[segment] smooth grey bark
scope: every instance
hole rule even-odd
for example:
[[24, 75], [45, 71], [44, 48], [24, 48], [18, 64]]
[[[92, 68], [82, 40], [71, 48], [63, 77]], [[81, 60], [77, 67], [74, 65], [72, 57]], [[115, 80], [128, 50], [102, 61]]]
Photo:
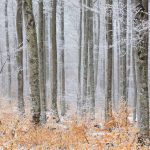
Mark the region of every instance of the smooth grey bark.
[[46, 123], [46, 64], [45, 60], [46, 56], [46, 52], [44, 44], [45, 44], [44, 41], [44, 32], [43, 32], [45, 29], [44, 19], [43, 6], [43, 0], [40, 0], [39, 3], [39, 19], [38, 26], [39, 24], [38, 29], [38, 40], [39, 40], [38, 44], [39, 54], [38, 53], [39, 57], [39, 73], [40, 89], [40, 97], [41, 113], [41, 121], [42, 123]]
[[136, 57], [136, 52], [134, 48], [133, 51], [132, 57], [133, 69], [133, 77], [134, 91], [134, 101], [133, 99], [134, 103], [133, 108], [134, 106], [133, 110], [134, 108], [133, 113], [133, 121], [135, 122], [136, 121], [137, 113], [138, 112], [137, 109], [138, 109], [137, 106], [137, 81], [136, 68], [136, 60], [135, 55]]
[[[95, 78], [94, 76], [95, 80], [95, 92], [96, 90], [98, 77], [98, 73], [99, 59], [99, 53], [100, 47], [99, 49], [100, 42], [99, 44], [100, 36], [100, 13], [98, 13], [97, 15], [98, 21], [97, 25], [98, 23], [98, 30], [96, 31], [97, 33], [96, 42], [96, 46], [95, 61], [95, 72], [94, 70]], [[100, 0], [98, 0], [98, 11], [100, 12]]]
[[127, 104], [128, 106], [127, 99], [127, 94], [126, 96], [127, 92], [127, 77], [126, 73], [127, 74], [126, 70], [127, 66], [125, 65], [127, 65], [127, 61], [125, 60], [127, 60], [126, 55], [127, 57], [127, 44], [126, 46], [127, 40], [127, 0], [120, 0], [119, 3], [120, 14], [118, 15], [122, 16], [120, 18], [120, 50], [119, 67], [119, 101], [120, 103], [118, 104], [124, 108], [121, 108], [126, 114], [123, 119], [124, 119], [125, 122], [123, 123], [127, 124]]
[[8, 96], [11, 97], [11, 82], [12, 84], [11, 77], [11, 58], [10, 54], [9, 39], [8, 24], [8, 9], [7, 11], [8, 7], [8, 0], [6, 0], [5, 3], [5, 25], [6, 39], [6, 45], [7, 57], [8, 67], [7, 65], [8, 69], [7, 67], [8, 71]]
[[40, 93], [39, 76], [39, 63], [38, 52], [37, 39], [35, 23], [33, 12], [32, 4], [32, 0], [24, 0], [23, 3], [24, 16], [25, 20], [26, 34], [26, 39], [28, 52], [29, 58], [29, 78], [30, 92], [30, 96], [32, 104], [32, 119], [33, 123], [38, 124], [40, 121]]
[[51, 106], [53, 113], [54, 116], [57, 122], [58, 120], [59, 122], [59, 118], [57, 104], [57, 45], [56, 28], [56, 18], [57, 4], [57, 0], [51, 0], [52, 11], [51, 18], [51, 103], [52, 101]]
[[106, 25], [107, 23], [106, 28], [107, 32], [106, 37], [108, 46], [107, 51], [107, 55], [106, 72], [106, 85], [105, 102], [105, 121], [107, 121], [111, 119], [112, 111], [112, 66], [113, 68], [112, 63], [112, 55], [113, 51], [112, 47], [113, 41], [113, 33], [112, 29], [113, 31], [112, 16], [112, 0], [106, 0], [106, 4], [108, 8], [107, 7], [106, 21]]
[[[136, 59], [137, 64], [137, 68], [138, 90], [138, 104], [139, 110], [138, 125], [140, 129], [140, 134], [141, 138], [144, 138], [149, 137], [149, 106], [148, 87], [148, 0], [141, 1], [139, 0], [135, 0], [134, 3], [134, 8], [133, 10], [137, 9], [137, 6], [141, 3], [144, 7], [144, 12], [140, 11], [138, 12], [140, 13], [136, 13], [135, 17], [134, 30], [134, 36], [138, 38], [137, 40], [136, 43], [136, 47], [137, 61]], [[141, 38], [139, 40], [138, 36], [139, 37]]]
[[64, 0], [61, 0], [61, 5], [60, 3], [61, 11], [61, 34], [60, 32], [61, 36], [61, 44], [60, 59], [60, 65], [61, 63], [60, 68], [60, 78], [61, 90], [60, 88], [61, 92], [61, 101], [60, 99], [61, 103], [61, 114], [63, 117], [66, 113], [66, 108], [65, 93], [65, 46], [64, 31]]
[[[87, 78], [88, 70], [88, 16], [87, 9], [88, 8], [84, 7], [84, 42], [83, 57], [83, 76], [82, 81], [83, 79], [83, 84], [82, 89], [83, 87], [82, 93], [83, 91], [82, 98], [82, 104], [81, 108], [82, 106], [82, 111], [81, 113], [82, 117], [85, 116], [86, 110], [87, 94], [87, 80], [88, 76]], [[83, 4], [86, 6], [87, 6], [86, 0], [84, 0]]]
[[77, 99], [78, 97], [77, 106], [77, 113], [80, 114], [81, 110], [81, 64], [82, 58], [81, 60], [82, 54], [82, 27], [83, 19], [82, 21], [83, 14], [83, 10], [82, 5], [83, 7], [83, 2], [84, 1], [80, 0], [80, 15], [79, 30], [79, 41], [78, 56], [78, 95]]
[[18, 70], [17, 72], [18, 88], [18, 108], [19, 112], [21, 115], [25, 113], [24, 102], [24, 89], [23, 72], [23, 19], [22, 10], [23, 12], [22, 8], [23, 4], [22, 2], [24, 1], [20, 0], [17, 0], [17, 11], [16, 22], [17, 34], [18, 44], [18, 48], [19, 50], [17, 52], [17, 66]]
[[88, 21], [88, 50], [89, 48], [88, 53], [88, 94], [89, 104], [88, 102], [89, 106], [87, 107], [89, 107], [89, 111], [92, 118], [92, 119], [95, 118], [95, 89], [94, 74], [94, 63], [93, 50], [94, 52], [93, 45], [93, 11], [90, 10], [93, 9], [93, 0], [88, 0], [87, 3], [88, 9], [89, 7], [87, 14], [88, 12], [88, 19], [87, 17]]
[[119, 4], [120, 8], [120, 16], [122, 16], [121, 19], [120, 25], [121, 29], [120, 36], [121, 41], [120, 46], [120, 59], [119, 76], [120, 79], [119, 84], [119, 96], [120, 94], [119, 100], [121, 100], [125, 102], [127, 106], [126, 92], [127, 94], [126, 89], [126, 85], [127, 87], [126, 80], [126, 56], [127, 52], [126, 47], [127, 49], [126, 45], [126, 41], [127, 41], [126, 37], [127, 27], [127, 0], [121, 0]]

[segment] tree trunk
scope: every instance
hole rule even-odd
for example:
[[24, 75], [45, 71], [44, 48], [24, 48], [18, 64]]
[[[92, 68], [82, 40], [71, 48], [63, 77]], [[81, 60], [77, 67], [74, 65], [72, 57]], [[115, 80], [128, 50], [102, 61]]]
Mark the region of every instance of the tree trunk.
[[61, 80], [60, 78], [61, 90], [60, 88], [61, 92], [61, 114], [63, 117], [66, 113], [66, 109], [65, 94], [65, 55], [64, 50], [65, 50], [64, 31], [64, 0], [61, 0], [61, 45], [60, 60], [60, 65], [61, 63], [60, 67], [61, 71], [60, 69], [60, 74]]
[[38, 52], [37, 39], [35, 23], [34, 17], [33, 15], [32, 0], [24, 0], [23, 6], [24, 10], [24, 15], [26, 27], [26, 35], [27, 45], [29, 57], [29, 72], [30, 76], [29, 77], [30, 87], [32, 107], [32, 117], [33, 123], [38, 124], [40, 121], [40, 95], [39, 78], [39, 63]]
[[52, 8], [51, 21], [51, 93], [52, 109], [53, 113], [56, 120], [57, 121], [59, 121], [58, 111], [57, 104], [57, 44], [56, 29], [56, 18], [57, 0], [52, 0], [51, 3]]
[[89, 105], [88, 107], [90, 108], [90, 112], [92, 119], [95, 118], [95, 86], [94, 82], [95, 84], [94, 79], [94, 66], [93, 51], [93, 11], [90, 9], [93, 9], [93, 0], [88, 0], [87, 3], [88, 9], [89, 7], [87, 14], [88, 12], [88, 44], [89, 50], [88, 55], [89, 59], [88, 66], [89, 71], [88, 72], [88, 93]]
[[[83, 91], [82, 98], [82, 117], [85, 116], [86, 110], [87, 94], [87, 82], [88, 66], [88, 17], [87, 8], [84, 8], [84, 43], [83, 58], [83, 89], [82, 93]], [[84, 5], [87, 6], [86, 0], [84, 0]]]
[[18, 85], [18, 109], [21, 114], [24, 114], [25, 113], [24, 102], [24, 88], [23, 73], [23, 23], [22, 8], [23, 4], [22, 2], [24, 1], [20, 0], [17, 0], [17, 15], [16, 22], [17, 30], [18, 44], [18, 48], [19, 50], [17, 52], [17, 65], [18, 69], [17, 73]]
[[119, 88], [120, 86], [119, 90], [120, 88], [119, 94], [120, 92], [120, 96], [119, 100], [123, 100], [127, 105], [126, 96], [126, 85], [127, 87], [126, 82], [126, 52], [127, 54], [126, 45], [126, 40], [127, 42], [126, 38], [127, 24], [127, 0], [121, 0], [119, 5], [120, 7], [120, 13], [122, 17], [121, 16], [120, 28], [121, 26], [120, 38], [121, 36], [120, 40], [121, 38], [120, 49], [120, 70], [119, 68], [120, 76], [120, 81], [119, 83], [120, 85]]
[[44, 34], [43, 30], [45, 30], [44, 18], [43, 7], [43, 0], [40, 0], [39, 3], [39, 24], [38, 22], [39, 26], [38, 32], [39, 48], [39, 73], [40, 89], [40, 96], [41, 112], [41, 121], [42, 123], [46, 123], [46, 64], [45, 60], [46, 56], [44, 42]]
[[78, 97], [77, 108], [78, 114], [82, 113], [81, 112], [81, 64], [82, 58], [81, 60], [82, 54], [82, 26], [83, 20], [82, 22], [83, 11], [82, 13], [83, 10], [82, 5], [83, 7], [83, 2], [84, 1], [80, 0], [80, 16], [79, 31], [79, 43], [78, 58], [78, 95], [77, 99]]
[[112, 0], [106, 0], [106, 5], [108, 6], [107, 11], [106, 17], [107, 25], [107, 34], [106, 36], [108, 45], [107, 54], [106, 72], [106, 92], [105, 99], [106, 97], [105, 104], [105, 120], [107, 121], [111, 119], [112, 111], [112, 66], [113, 68], [112, 63], [112, 54], [113, 48], [112, 50], [113, 38], [113, 34], [111, 33], [113, 33], [112, 29], [113, 31], [112, 18]]
[[[148, 87], [148, 0], [144, 0], [142, 3], [140, 0], [135, 0], [134, 9], [135, 10], [139, 4], [143, 5], [144, 9], [145, 9], [144, 14], [141, 10], [140, 12], [136, 14], [135, 18], [134, 29], [134, 33], [137, 39], [136, 44], [137, 50], [136, 48], [137, 56], [137, 61], [136, 59], [137, 64], [138, 86], [138, 94], [139, 112], [139, 116], [138, 125], [140, 129], [140, 134], [141, 138], [144, 138], [149, 137], [149, 106]], [[138, 38], [139, 36], [140, 38], [140, 39]]]
[[[97, 32], [97, 36], [96, 39], [97, 37], [96, 42], [96, 46], [95, 61], [95, 74], [94, 72], [95, 76], [95, 78], [94, 76], [95, 80], [95, 92], [96, 90], [98, 77], [98, 73], [99, 61], [99, 50], [100, 48], [99, 47], [100, 43], [99, 45], [100, 35], [100, 13], [99, 13], [97, 14], [98, 20], [98, 31], [95, 32]], [[98, 0], [98, 11], [100, 12], [100, 0]]]
[[11, 59], [10, 52], [9, 43], [9, 39], [8, 24], [8, 9], [7, 11], [8, 7], [8, 0], [6, 0], [5, 3], [5, 23], [6, 37], [6, 47], [7, 55], [8, 69], [8, 96], [11, 97], [11, 81], [12, 83], [11, 78]]
[[123, 116], [124, 124], [127, 125], [127, 99], [126, 95], [127, 93], [126, 86], [127, 88], [126, 77], [126, 63], [127, 63], [126, 59], [127, 53], [127, 49], [126, 45], [127, 39], [126, 40], [127, 34], [126, 35], [127, 31], [127, 0], [123, 0], [119, 1], [119, 7], [120, 13], [119, 15], [121, 16], [120, 21], [120, 52], [119, 69], [119, 101], [120, 103], [118, 104], [124, 108], [120, 108], [123, 109], [123, 110], [126, 115]]

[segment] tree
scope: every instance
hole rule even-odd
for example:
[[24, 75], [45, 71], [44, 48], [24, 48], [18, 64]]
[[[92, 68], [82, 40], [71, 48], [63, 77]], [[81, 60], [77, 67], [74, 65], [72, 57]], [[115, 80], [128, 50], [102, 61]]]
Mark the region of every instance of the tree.
[[[136, 49], [137, 61], [136, 59], [137, 64], [137, 68], [138, 92], [139, 113], [139, 116], [138, 125], [140, 129], [140, 138], [142, 139], [148, 137], [149, 137], [149, 107], [148, 88], [148, 0], [140, 1], [142, 0], [135, 0], [134, 3], [134, 7], [137, 7], [132, 10], [137, 10], [136, 13], [134, 23], [134, 35], [137, 39], [136, 44]], [[140, 40], [139, 38], [140, 36]]]
[[106, 0], [107, 10], [106, 19], [107, 25], [106, 29], [107, 31], [106, 39], [107, 37], [107, 55], [106, 72], [106, 92], [105, 99], [106, 97], [105, 102], [105, 120], [107, 121], [111, 119], [112, 111], [112, 53], [113, 49], [112, 48], [113, 40], [113, 36], [112, 32], [113, 34], [112, 28], [113, 30], [112, 19], [112, 0]]
[[23, 1], [21, 0], [17, 0], [17, 15], [16, 22], [17, 30], [18, 44], [18, 48], [19, 50], [17, 52], [17, 64], [18, 70], [17, 74], [18, 84], [18, 109], [21, 114], [24, 114], [25, 110], [24, 105], [24, 88], [23, 73], [23, 23], [22, 8]]
[[46, 122], [46, 64], [45, 60], [46, 56], [46, 50], [44, 44], [44, 39], [45, 39], [43, 30], [45, 30], [44, 17], [45, 17], [43, 11], [43, 0], [40, 0], [39, 3], [39, 19], [38, 26], [39, 24], [38, 33], [38, 37], [39, 43], [38, 41], [39, 45], [38, 47], [39, 51], [39, 73], [40, 89], [40, 96], [41, 112], [41, 122], [44, 123]]
[[51, 3], [52, 8], [51, 21], [51, 98], [52, 104], [51, 102], [52, 106], [51, 105], [54, 116], [56, 119], [56, 121], [59, 121], [58, 111], [57, 104], [57, 44], [56, 29], [56, 18], [57, 4], [57, 0], [52, 0]]
[[83, 10], [82, 5], [83, 7], [83, 2], [84, 1], [80, 0], [80, 15], [79, 30], [79, 42], [78, 57], [78, 96], [77, 107], [77, 111], [79, 115], [81, 112], [81, 68], [82, 54], [82, 40], [83, 42], [82, 37], [82, 29], [83, 19], [82, 21], [83, 14]]
[[40, 121], [40, 95], [39, 78], [39, 63], [38, 52], [37, 39], [35, 23], [33, 12], [32, 4], [32, 0], [24, 0], [23, 5], [24, 14], [26, 31], [26, 37], [27, 45], [29, 56], [29, 74], [30, 74], [29, 78], [30, 90], [31, 94], [30, 94], [32, 105], [32, 117], [33, 123], [38, 124]]
[[[127, 95], [126, 96], [127, 92], [127, 88], [126, 75], [127, 74], [126, 69], [126, 63], [127, 49], [126, 45], [127, 41], [126, 36], [127, 38], [127, 0], [121, 0], [120, 2], [119, 0], [120, 13], [120, 17], [121, 15], [120, 20], [121, 20], [120, 23], [120, 50], [119, 67], [119, 99], [120, 103], [118, 104], [121, 104], [120, 106], [125, 107], [120, 109], [125, 109], [123, 110], [126, 114], [124, 119], [123, 119], [125, 124], [127, 124]], [[121, 103], [122, 103], [124, 103], [122, 104]]]
[[97, 15], [98, 20], [97, 25], [98, 23], [97, 27], [98, 26], [97, 28], [99, 28], [94, 32], [98, 32], [95, 34], [97, 35], [96, 38], [96, 44], [95, 42], [96, 46], [95, 61], [95, 73], [94, 71], [95, 77], [94, 76], [95, 80], [95, 89], [96, 91], [98, 77], [98, 73], [99, 61], [99, 51], [100, 47], [99, 49], [100, 42], [99, 44], [100, 38], [100, 0], [98, 0], [97, 4], [98, 2], [98, 9], [99, 13]]
[[88, 93], [89, 105], [91, 117], [94, 118], [95, 116], [95, 89], [94, 74], [94, 65], [93, 50], [93, 11], [90, 9], [93, 9], [93, 0], [88, 0], [87, 3], [88, 9], [89, 7], [87, 14], [88, 12], [88, 19], [87, 17], [88, 21], [88, 58], [89, 56], [88, 61]]
[[64, 32], [64, 0], [61, 0], [61, 5], [60, 3], [61, 9], [61, 34], [60, 32], [61, 36], [61, 44], [60, 59], [60, 64], [61, 62], [60, 69], [60, 76], [61, 78], [60, 77], [61, 90], [60, 88], [61, 92], [61, 114], [63, 117], [66, 113], [66, 109], [65, 94], [65, 55], [64, 51], [65, 47]]
[[119, 88], [120, 100], [123, 100], [127, 105], [126, 96], [126, 85], [127, 87], [126, 80], [126, 52], [127, 54], [126, 45], [126, 40], [127, 42], [126, 38], [127, 24], [127, 1], [125, 0], [121, 0], [120, 3], [120, 13], [121, 15], [119, 16], [123, 16], [121, 18], [120, 28], [121, 27], [120, 37], [121, 41], [120, 46], [120, 64], [119, 71], [120, 75], [119, 75], [120, 80], [119, 84], [120, 84]]
[[88, 15], [87, 11], [88, 13], [87, 7], [86, 9], [87, 4], [86, 0], [84, 0], [83, 3], [85, 7], [84, 8], [84, 42], [83, 57], [83, 75], [82, 80], [83, 84], [82, 89], [83, 87], [82, 93], [83, 91], [82, 98], [82, 103], [81, 105], [82, 109], [81, 113], [82, 117], [85, 116], [86, 110], [87, 94], [87, 89], [88, 73]]
[[9, 39], [8, 24], [8, 9], [7, 11], [8, 7], [8, 0], [6, 0], [5, 3], [5, 25], [6, 39], [6, 47], [7, 55], [8, 69], [8, 96], [11, 97], [11, 81], [12, 83], [11, 78], [11, 59], [10, 52], [9, 43]]

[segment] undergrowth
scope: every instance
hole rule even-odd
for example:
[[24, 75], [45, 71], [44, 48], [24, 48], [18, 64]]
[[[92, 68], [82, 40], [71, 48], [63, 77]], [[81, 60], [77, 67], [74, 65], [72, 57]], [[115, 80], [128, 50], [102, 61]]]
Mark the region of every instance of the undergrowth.
[[0, 117], [0, 149], [5, 150], [28, 150], [32, 149], [39, 150], [147, 150], [150, 148], [147, 146], [142, 146], [137, 143], [138, 137], [138, 129], [128, 120], [127, 125], [124, 121], [125, 115], [124, 111], [121, 111], [117, 114], [113, 114], [112, 119], [108, 122], [105, 123], [97, 121], [86, 120], [82, 121], [77, 119], [77, 117], [73, 117], [68, 120], [64, 121], [61, 123], [55, 123], [50, 118], [47, 123], [48, 124], [38, 126], [34, 126], [31, 122], [28, 116], [20, 118], [14, 113], [5, 109], [5, 111], [2, 111]]

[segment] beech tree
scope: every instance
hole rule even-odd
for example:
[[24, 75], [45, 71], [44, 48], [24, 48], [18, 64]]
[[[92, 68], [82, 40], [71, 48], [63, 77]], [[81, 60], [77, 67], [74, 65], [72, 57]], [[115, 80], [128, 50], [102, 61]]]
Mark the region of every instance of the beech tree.
[[38, 50], [37, 39], [35, 23], [33, 12], [32, 4], [32, 0], [24, 0], [23, 3], [24, 16], [25, 20], [26, 32], [26, 39], [28, 52], [29, 58], [29, 71], [30, 77], [29, 75], [30, 89], [30, 97], [32, 105], [32, 115], [33, 123], [38, 124], [40, 121], [40, 91], [39, 74], [39, 63]]
[[22, 13], [23, 1], [21, 0], [17, 0], [17, 15], [16, 22], [17, 30], [18, 44], [17, 59], [18, 75], [17, 74], [18, 82], [18, 109], [21, 114], [24, 114], [25, 110], [24, 105], [24, 88], [23, 73], [23, 17]]
[[51, 107], [53, 112], [54, 118], [55, 116], [56, 121], [59, 121], [58, 111], [57, 104], [57, 46], [56, 29], [56, 20], [57, 4], [57, 0], [52, 0], [51, 3], [52, 10], [51, 17], [51, 37], [50, 35], [51, 39], [51, 59], [50, 57], [51, 61]]
[[112, 111], [112, 58], [113, 50], [112, 46], [113, 42], [113, 33], [112, 16], [112, 0], [106, 0], [107, 11], [106, 16], [106, 20], [107, 28], [106, 26], [107, 33], [106, 38], [107, 36], [107, 55], [106, 72], [106, 94], [105, 99], [106, 97], [105, 102], [105, 120], [107, 121], [111, 119]]
[[134, 35], [137, 39], [136, 44], [136, 49], [137, 61], [136, 59], [137, 65], [137, 74], [138, 86], [137, 84], [138, 90], [138, 96], [139, 110], [138, 125], [140, 129], [140, 138], [144, 138], [149, 137], [149, 106], [148, 87], [148, 45], [148, 4], [148, 0], [141, 1], [139, 0], [135, 0], [134, 3], [134, 9], [136, 13], [134, 23]]
[[38, 26], [39, 24], [38, 33], [38, 38], [39, 42], [38, 40], [39, 47], [38, 45], [39, 53], [38, 51], [39, 61], [39, 78], [40, 84], [39, 82], [40, 86], [40, 96], [41, 112], [41, 120], [44, 124], [46, 121], [46, 64], [45, 60], [46, 56], [46, 50], [44, 44], [45, 44], [44, 41], [44, 34], [43, 30], [45, 29], [44, 18], [43, 7], [44, 3], [43, 5], [43, 0], [40, 0], [39, 3], [39, 21]]

